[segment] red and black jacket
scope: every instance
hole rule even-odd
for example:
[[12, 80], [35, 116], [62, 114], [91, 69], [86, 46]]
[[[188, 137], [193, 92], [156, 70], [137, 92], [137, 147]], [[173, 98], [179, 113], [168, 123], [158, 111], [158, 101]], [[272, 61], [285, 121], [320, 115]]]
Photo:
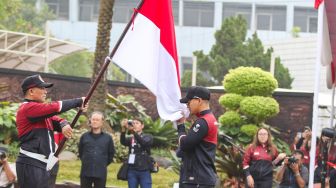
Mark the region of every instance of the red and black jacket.
[[247, 148], [244, 155], [243, 160], [243, 166], [244, 172], [246, 176], [252, 175], [253, 179], [256, 181], [260, 180], [260, 181], [273, 179], [272, 178], [273, 165], [272, 161], [278, 156], [278, 152], [276, 148], [275, 147], [272, 155], [267, 146], [263, 146], [261, 145], [255, 146], [251, 144]]
[[[16, 124], [20, 143], [20, 147], [24, 150], [35, 153], [41, 154], [48, 157], [52, 150], [54, 153], [55, 149], [54, 135], [53, 132], [54, 131], [62, 132], [62, 127], [68, 124], [67, 121], [57, 116], [56, 115], [76, 107], [80, 107], [82, 104], [82, 98], [74, 99], [67, 100], [48, 103], [42, 103], [26, 99], [20, 106], [17, 112], [16, 119]], [[17, 162], [22, 163], [34, 165], [45, 169], [45, 164], [35, 159], [28, 157], [23, 154], [19, 154]]]
[[183, 183], [199, 185], [208, 185], [212, 186], [216, 184], [217, 177], [214, 163], [216, 150], [218, 128], [216, 119], [210, 110], [206, 110], [201, 112], [198, 116], [198, 118], [191, 127], [187, 135], [186, 133], [184, 125], [178, 125], [178, 129], [179, 147], [183, 154], [182, 158], [183, 166], [184, 166], [183, 173], [181, 173], [181, 182]]

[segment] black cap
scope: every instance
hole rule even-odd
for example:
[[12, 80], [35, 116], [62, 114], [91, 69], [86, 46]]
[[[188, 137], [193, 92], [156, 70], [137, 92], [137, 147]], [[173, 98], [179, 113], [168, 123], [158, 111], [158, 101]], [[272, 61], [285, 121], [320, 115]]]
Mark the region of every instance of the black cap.
[[196, 98], [200, 98], [204, 100], [210, 100], [210, 92], [207, 88], [198, 86], [193, 86], [189, 88], [186, 94], [186, 97], [180, 99], [180, 103], [187, 103], [192, 99]]
[[24, 79], [21, 84], [22, 91], [25, 93], [28, 89], [36, 87], [41, 87], [48, 88], [53, 86], [53, 83], [47, 83], [43, 80], [41, 76], [37, 74], [38, 75], [35, 75], [29, 76]]

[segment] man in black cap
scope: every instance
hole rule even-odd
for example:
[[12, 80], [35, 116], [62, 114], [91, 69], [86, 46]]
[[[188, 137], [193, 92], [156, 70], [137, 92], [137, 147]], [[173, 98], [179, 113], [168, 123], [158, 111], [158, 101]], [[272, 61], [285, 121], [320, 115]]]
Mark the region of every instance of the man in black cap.
[[210, 91], [203, 87], [194, 86], [189, 88], [185, 97], [180, 100], [181, 103], [186, 103], [190, 113], [197, 116], [197, 120], [192, 125], [187, 134], [183, 123], [187, 120], [183, 117], [177, 121], [178, 137], [179, 148], [183, 153], [183, 163], [184, 169], [180, 178], [182, 185], [179, 186], [182, 188], [191, 188], [195, 187], [206, 188], [210, 188], [215, 187], [217, 177], [214, 163], [215, 161], [215, 157], [217, 141], [217, 136], [218, 128], [216, 119], [212, 113], [209, 106], [210, 95]]
[[15, 165], [7, 161], [7, 147], [0, 146], [0, 187], [11, 187], [15, 181], [16, 177], [15, 170]]
[[83, 107], [83, 102], [85, 97], [47, 103], [45, 103], [47, 91], [47, 88], [53, 87], [53, 84], [45, 82], [40, 75], [33, 75], [25, 78], [22, 83], [21, 86], [24, 96], [24, 101], [20, 106], [17, 112], [16, 123], [20, 145], [20, 152], [16, 162], [16, 166], [19, 188], [48, 188], [49, 173], [47, 170], [47, 166], [49, 166], [54, 152], [56, 151], [53, 131], [62, 132], [65, 137], [70, 138], [72, 135], [72, 129], [69, 123], [56, 115], [77, 107], [81, 107], [85, 111], [88, 106]]

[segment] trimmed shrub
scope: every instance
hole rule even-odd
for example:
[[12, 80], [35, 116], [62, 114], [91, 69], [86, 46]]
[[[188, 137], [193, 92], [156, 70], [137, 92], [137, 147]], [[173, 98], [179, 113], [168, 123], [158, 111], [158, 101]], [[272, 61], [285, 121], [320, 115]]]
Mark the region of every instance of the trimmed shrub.
[[238, 113], [234, 111], [228, 111], [226, 112], [222, 115], [219, 117], [219, 123], [220, 123], [222, 127], [229, 127], [240, 126], [243, 122], [242, 118], [240, 117], [239, 113]]
[[240, 132], [245, 134], [250, 137], [253, 137], [256, 133], [258, 129], [258, 126], [254, 124], [244, 124], [246, 125], [242, 125], [240, 129]]
[[241, 95], [232, 93], [228, 93], [224, 95], [222, 95], [219, 99], [219, 103], [223, 106], [221, 107], [226, 108], [230, 110], [235, 110], [239, 108], [240, 103], [243, 99], [244, 97]]
[[225, 89], [228, 93], [233, 93], [240, 94], [244, 96], [251, 96], [255, 95], [264, 96], [270, 96], [273, 92], [278, 86], [277, 80], [269, 73], [259, 68], [253, 67], [238, 67], [238, 68], [230, 70], [228, 74], [224, 78], [223, 84]]
[[241, 101], [240, 106], [240, 111], [247, 116], [255, 121], [256, 124], [260, 123], [269, 118], [274, 116], [279, 113], [279, 105], [275, 99], [268, 97], [254, 96], [252, 97], [247, 97]]

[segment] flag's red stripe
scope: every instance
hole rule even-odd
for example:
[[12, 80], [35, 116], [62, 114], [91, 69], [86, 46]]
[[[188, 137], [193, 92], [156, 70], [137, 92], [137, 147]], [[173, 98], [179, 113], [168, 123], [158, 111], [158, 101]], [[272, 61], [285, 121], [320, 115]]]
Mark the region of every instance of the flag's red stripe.
[[172, 10], [172, 4], [171, 0], [144, 0], [144, 3], [139, 11], [140, 13], [149, 19], [159, 28], [160, 28], [160, 42], [165, 48], [175, 61], [175, 65], [178, 78], [179, 86], [180, 84], [180, 79], [178, 62], [175, 35], [174, 24]]
[[314, 4], [315, 9], [318, 9], [319, 5], [324, 1], [322, 0], [315, 0], [315, 6]]

